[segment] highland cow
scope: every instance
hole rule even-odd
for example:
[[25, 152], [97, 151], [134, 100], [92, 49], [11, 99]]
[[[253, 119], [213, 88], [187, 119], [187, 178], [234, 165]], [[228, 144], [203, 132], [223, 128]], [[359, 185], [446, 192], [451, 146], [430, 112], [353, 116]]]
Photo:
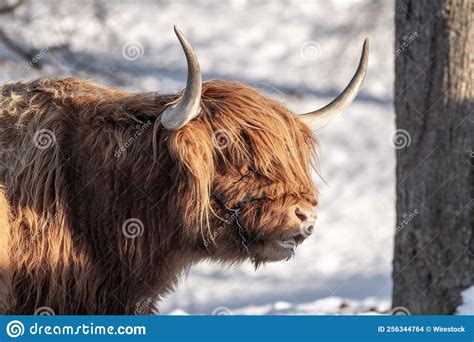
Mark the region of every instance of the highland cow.
[[204, 260], [235, 264], [249, 259], [257, 266], [265, 262], [286, 260], [292, 256], [296, 247], [310, 234], [315, 224], [318, 193], [310, 175], [315, 163], [316, 141], [312, 133], [345, 109], [355, 97], [363, 81], [368, 61], [368, 45], [365, 41], [359, 66], [352, 80], [339, 97], [323, 108], [303, 115], [295, 115], [282, 104], [241, 83], [213, 80], [202, 83], [198, 61], [191, 47], [179, 30], [174, 28], [188, 61], [187, 87], [179, 94], [131, 93], [72, 78], [64, 79], [44, 78], [24, 83], [12, 83], [1, 86], [0, 115], [0, 308], [1, 313], [30, 314], [43, 307], [58, 314], [149, 314], [156, 311], [155, 303], [175, 286], [178, 278], [197, 262]]

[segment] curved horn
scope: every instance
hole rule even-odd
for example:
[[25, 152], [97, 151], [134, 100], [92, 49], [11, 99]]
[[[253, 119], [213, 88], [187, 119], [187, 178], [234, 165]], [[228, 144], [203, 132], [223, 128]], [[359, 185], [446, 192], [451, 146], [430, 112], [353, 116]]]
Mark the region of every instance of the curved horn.
[[345, 110], [352, 102], [357, 95], [366, 73], [368, 62], [368, 53], [369, 45], [368, 38], [366, 38], [363, 45], [362, 52], [358, 68], [351, 81], [340, 95], [330, 103], [322, 108], [312, 112], [301, 114], [300, 118], [313, 130], [316, 130], [326, 125], [329, 121], [337, 116]]
[[184, 51], [187, 62], [188, 70], [186, 87], [181, 100], [176, 104], [165, 109], [161, 117], [161, 122], [164, 127], [169, 130], [176, 130], [186, 125], [187, 123], [198, 115], [200, 110], [200, 103], [202, 87], [202, 81], [199, 63], [195, 54], [191, 46], [177, 26], [174, 26], [174, 30]]

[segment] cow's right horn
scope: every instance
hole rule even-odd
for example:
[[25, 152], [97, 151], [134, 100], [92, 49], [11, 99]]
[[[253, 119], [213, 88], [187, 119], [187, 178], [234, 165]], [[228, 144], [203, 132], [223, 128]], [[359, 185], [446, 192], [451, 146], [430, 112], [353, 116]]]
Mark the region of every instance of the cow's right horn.
[[161, 117], [161, 122], [164, 127], [169, 130], [176, 130], [184, 126], [199, 114], [200, 110], [200, 105], [202, 86], [202, 80], [199, 63], [195, 54], [191, 46], [177, 26], [174, 26], [174, 30], [184, 51], [188, 67], [187, 84], [181, 99], [178, 103], [166, 108]]
[[322, 108], [299, 116], [313, 131], [325, 126], [329, 121], [344, 111], [352, 102], [358, 93], [364, 79], [368, 65], [369, 47], [368, 39], [365, 39], [363, 46], [358, 68], [355, 74], [350, 82], [341, 94], [329, 104]]

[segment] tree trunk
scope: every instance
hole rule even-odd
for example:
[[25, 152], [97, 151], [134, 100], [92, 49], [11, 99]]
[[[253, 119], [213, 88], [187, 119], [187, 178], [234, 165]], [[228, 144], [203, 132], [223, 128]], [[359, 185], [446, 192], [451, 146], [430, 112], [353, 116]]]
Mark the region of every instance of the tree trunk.
[[461, 291], [474, 283], [474, 217], [472, 208], [474, 193], [474, 168], [473, 164], [474, 116], [473, 100], [474, 96], [474, 27], [473, 22], [474, 2], [470, 0], [396, 0], [395, 105], [397, 131], [393, 135], [397, 159], [397, 221], [393, 267], [393, 307], [406, 307], [413, 314], [453, 314], [462, 300]]

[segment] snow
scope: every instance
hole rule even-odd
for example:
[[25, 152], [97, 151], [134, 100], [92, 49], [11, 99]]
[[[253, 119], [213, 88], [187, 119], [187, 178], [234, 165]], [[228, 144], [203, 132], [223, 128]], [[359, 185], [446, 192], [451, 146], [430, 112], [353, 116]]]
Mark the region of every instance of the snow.
[[[389, 314], [390, 308], [390, 304], [388, 300], [381, 300], [377, 298], [369, 297], [363, 300], [357, 300], [345, 299], [338, 297], [329, 297], [305, 303], [297, 304], [293, 304], [289, 302], [279, 301], [273, 304], [261, 305], [252, 305], [244, 307], [232, 309], [225, 307], [221, 307], [214, 310], [211, 314], [216, 315], [285, 315], [289, 314], [296, 315], [362, 315], [372, 315]], [[170, 312], [171, 315], [187, 315], [188, 313], [179, 309], [177, 309]]]
[[[67, 61], [58, 53], [50, 51], [43, 58], [49, 62], [43, 70], [29, 69], [1, 48], [0, 55], [6, 57], [0, 76], [2, 80], [29, 79], [44, 75], [66, 76], [74, 75], [136, 91], [175, 91], [184, 86], [186, 73], [184, 56], [171, 27], [176, 23], [193, 45], [201, 62], [204, 79], [220, 78], [243, 81], [280, 100], [296, 112], [305, 112], [327, 104], [348, 82], [356, 69], [364, 37], [370, 37], [370, 63], [363, 89], [349, 110], [327, 127], [316, 133], [320, 143], [320, 163], [324, 181], [315, 177], [321, 196], [316, 233], [297, 249], [296, 257], [287, 262], [268, 264], [255, 271], [250, 263], [230, 268], [208, 263], [197, 264], [181, 281], [175, 292], [160, 302], [160, 313], [165, 314], [211, 314], [215, 311], [238, 314], [323, 314], [382, 313], [388, 311], [391, 293], [390, 275], [395, 221], [395, 150], [390, 146], [389, 136], [394, 129], [393, 98], [393, 1], [345, 1], [341, 0], [252, 2], [243, 0], [221, 1], [200, 0], [191, 2], [173, 1], [102, 2], [109, 14], [103, 20], [97, 20], [97, 8], [92, 1], [52, 7], [36, 1], [29, 12], [19, 13], [29, 18], [28, 25], [15, 33], [18, 40], [28, 42], [40, 50], [45, 46], [51, 46], [66, 39], [76, 54], [73, 61]], [[124, 46], [133, 42], [138, 50], [137, 57], [123, 56]], [[4, 26], [7, 31], [13, 27], [6, 22]]]
[[460, 315], [474, 315], [474, 286], [472, 286], [463, 291], [462, 296], [462, 303], [457, 309], [457, 314]]

